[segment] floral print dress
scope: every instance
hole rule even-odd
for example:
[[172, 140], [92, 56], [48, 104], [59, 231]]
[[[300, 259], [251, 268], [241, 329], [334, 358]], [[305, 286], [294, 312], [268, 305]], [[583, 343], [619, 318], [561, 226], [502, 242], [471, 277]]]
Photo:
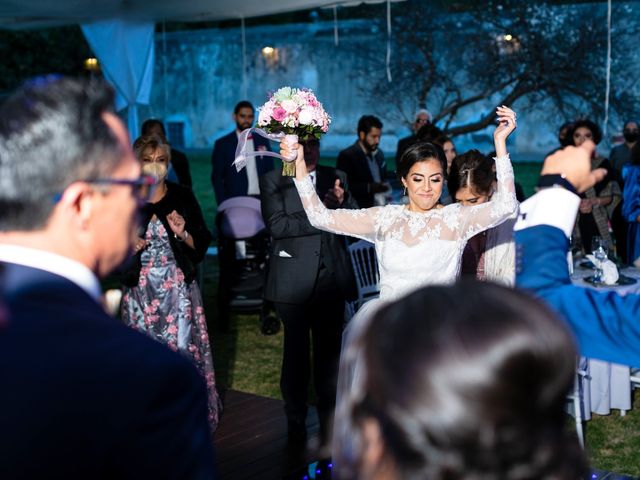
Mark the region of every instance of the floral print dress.
[[201, 294], [195, 280], [187, 284], [183, 273], [176, 263], [166, 229], [156, 216], [149, 222], [145, 237], [148, 245], [142, 254], [142, 266], [137, 287], [125, 289], [122, 305], [121, 316], [126, 324], [165, 344], [170, 348], [183, 354], [192, 360], [205, 380], [208, 391], [208, 417], [213, 432], [217, 427], [221, 406], [216, 389], [215, 377]]

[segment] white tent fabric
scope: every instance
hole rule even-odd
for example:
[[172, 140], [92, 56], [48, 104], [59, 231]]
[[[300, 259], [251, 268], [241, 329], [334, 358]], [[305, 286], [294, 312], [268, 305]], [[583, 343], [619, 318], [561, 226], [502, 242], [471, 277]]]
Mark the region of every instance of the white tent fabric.
[[121, 110], [128, 107], [128, 127], [132, 136], [137, 136], [139, 131], [137, 106], [149, 103], [153, 78], [154, 52], [154, 33], [155, 25], [151, 22], [138, 22], [123, 20], [111, 20], [82, 25], [82, 30], [89, 44], [99, 60], [105, 77], [114, 87], [116, 91], [116, 109]]
[[225, 0], [129, 0], [125, 1], [103, 0], [59, 0], [48, 2], [40, 0], [3, 0], [0, 4], [0, 28], [13, 28], [18, 29], [43, 27], [70, 24], [83, 24], [101, 20], [124, 19], [140, 22], [181, 21], [208, 21], [247, 18], [346, 3], [342, 0]]

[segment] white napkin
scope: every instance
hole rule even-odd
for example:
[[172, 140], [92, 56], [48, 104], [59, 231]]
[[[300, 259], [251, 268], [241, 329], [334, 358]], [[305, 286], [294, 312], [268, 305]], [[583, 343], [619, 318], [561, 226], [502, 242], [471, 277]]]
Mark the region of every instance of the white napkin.
[[[603, 283], [607, 285], [614, 285], [618, 281], [619, 277], [619, 273], [615, 263], [608, 259], [607, 259], [602, 262], [601, 268], [603, 273], [602, 275]], [[591, 254], [585, 255], [594, 265], [598, 265], [598, 260]]]

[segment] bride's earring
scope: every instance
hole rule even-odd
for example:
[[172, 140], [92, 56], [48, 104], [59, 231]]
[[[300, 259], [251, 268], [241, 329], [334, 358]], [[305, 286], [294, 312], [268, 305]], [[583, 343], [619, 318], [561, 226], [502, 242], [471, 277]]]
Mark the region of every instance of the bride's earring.
[[407, 189], [405, 185], [403, 192], [403, 196], [407, 196]]

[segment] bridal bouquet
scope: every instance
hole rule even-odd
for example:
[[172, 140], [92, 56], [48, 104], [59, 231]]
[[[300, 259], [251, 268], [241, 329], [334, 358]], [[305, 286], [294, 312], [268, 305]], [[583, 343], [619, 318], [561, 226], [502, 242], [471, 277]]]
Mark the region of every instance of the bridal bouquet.
[[[299, 140], [306, 140], [312, 138], [320, 138], [322, 134], [327, 132], [331, 119], [315, 96], [312, 90], [287, 87], [282, 87], [271, 95], [269, 99], [263, 106], [259, 108], [258, 125], [268, 133], [284, 135], [284, 142], [295, 143]], [[284, 159], [282, 176], [295, 176], [295, 167], [294, 159]]]

